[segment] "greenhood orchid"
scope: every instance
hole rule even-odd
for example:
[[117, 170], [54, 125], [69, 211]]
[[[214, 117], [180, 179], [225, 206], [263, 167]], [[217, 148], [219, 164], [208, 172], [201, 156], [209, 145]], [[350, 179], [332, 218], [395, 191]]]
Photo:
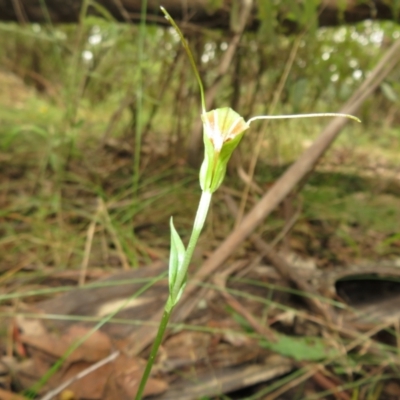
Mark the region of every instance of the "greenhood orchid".
[[227, 164], [234, 150], [242, 139], [244, 132], [250, 127], [241, 116], [230, 108], [219, 108], [206, 113], [201, 116], [203, 122], [204, 132], [203, 137], [205, 148], [204, 160], [200, 170], [200, 184], [203, 191], [215, 192], [221, 184], [225, 176]]
[[192, 231], [186, 248], [173, 224], [172, 217], [170, 222], [171, 232], [171, 244], [169, 264], [169, 295], [154, 343], [136, 395], [135, 399], [140, 400], [142, 395], [155, 358], [160, 345], [172, 311], [182, 295], [187, 281], [187, 271], [197, 242], [205, 222], [213, 193], [219, 188], [224, 179], [228, 162], [233, 152], [240, 142], [245, 132], [249, 128], [252, 121], [264, 119], [274, 119], [297, 118], [327, 116], [338, 116], [350, 118], [359, 121], [356, 117], [342, 114], [329, 113], [321, 114], [288, 115], [274, 116], [259, 116], [251, 118], [246, 122], [238, 113], [228, 107], [215, 109], [207, 112], [205, 108], [205, 101], [203, 85], [195, 64], [191, 51], [178, 26], [165, 9], [161, 7], [162, 12], [177, 32], [187, 53], [199, 85], [202, 105], [203, 138], [205, 147], [204, 160], [201, 167], [199, 177], [202, 192]]

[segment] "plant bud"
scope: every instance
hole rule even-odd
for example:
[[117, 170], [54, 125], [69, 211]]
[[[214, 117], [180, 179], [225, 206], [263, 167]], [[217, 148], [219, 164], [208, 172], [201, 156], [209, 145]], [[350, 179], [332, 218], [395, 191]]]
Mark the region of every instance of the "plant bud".
[[203, 136], [205, 147], [205, 154], [203, 163], [200, 172], [200, 184], [203, 191], [215, 192], [221, 184], [225, 176], [227, 164], [234, 150], [237, 146], [242, 138], [245, 130], [250, 127], [239, 114], [227, 107], [213, 110], [202, 115], [204, 131]]

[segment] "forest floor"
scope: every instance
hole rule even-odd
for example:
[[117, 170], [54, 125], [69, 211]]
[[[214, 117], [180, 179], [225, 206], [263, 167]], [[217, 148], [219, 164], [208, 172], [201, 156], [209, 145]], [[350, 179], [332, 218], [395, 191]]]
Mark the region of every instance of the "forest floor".
[[[197, 172], [188, 167], [183, 156], [172, 151], [169, 143], [157, 137], [147, 137], [141, 149], [141, 176], [136, 188], [133, 173], [135, 152], [129, 130], [117, 137], [105, 137], [107, 120], [100, 111], [91, 113], [88, 106], [83, 124], [75, 126], [72, 140], [63, 130], [63, 109], [28, 87], [13, 74], [0, 73], [0, 271], [0, 399], [45, 396], [58, 387], [60, 399], [115, 399], [132, 398], [147, 350], [136, 356], [134, 349], [143, 331], [162, 305], [166, 295], [165, 273], [169, 254], [169, 220], [171, 216], [183, 239], [188, 237], [200, 193]], [[314, 288], [311, 294], [294, 288], [280, 276], [270, 258], [261, 255], [252, 239], [234, 251], [221, 272], [203, 285], [201, 300], [189, 318], [175, 326], [163, 347], [146, 393], [158, 399], [223, 398], [310, 399], [400, 399], [399, 315], [400, 305], [400, 167], [398, 160], [399, 131], [392, 128], [376, 137], [372, 131], [349, 140], [349, 131], [328, 152], [299, 193], [292, 194], [255, 232], [265, 243], [273, 243], [274, 253]], [[195, 254], [192, 270], [199, 269], [236, 224], [228, 202], [240, 203], [245, 184], [232, 167], [222, 188], [214, 197], [211, 213]], [[278, 178], [292, 160], [288, 157], [278, 162], [259, 164], [245, 210], [249, 210]], [[139, 298], [131, 295], [159, 275], [159, 280]], [[329, 311], [329, 318], [309, 306], [322, 303]], [[107, 362], [82, 378], [80, 374], [102, 360]], [[298, 139], [298, 149], [311, 144], [304, 137]], [[130, 298], [124, 310], [117, 308]], [[60, 384], [71, 379], [68, 388]], [[242, 159], [250, 158], [243, 150]], [[105, 320], [115, 310], [112, 320]]]

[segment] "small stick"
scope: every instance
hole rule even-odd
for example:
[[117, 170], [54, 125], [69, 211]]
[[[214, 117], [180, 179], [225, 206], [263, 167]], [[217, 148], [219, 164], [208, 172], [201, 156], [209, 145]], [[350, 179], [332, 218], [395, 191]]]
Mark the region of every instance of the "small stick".
[[79, 279], [79, 286], [84, 286], [87, 272], [87, 268], [89, 263], [90, 254], [92, 246], [95, 231], [97, 220], [102, 209], [102, 204], [99, 200], [96, 212], [89, 226], [87, 233], [86, 241], [84, 251], [84, 256], [82, 261], [80, 274]]
[[107, 208], [102, 199], [99, 199], [102, 209], [102, 213], [104, 217], [106, 224], [106, 228], [111, 236], [113, 242], [118, 254], [123, 270], [128, 271], [130, 270], [130, 267], [128, 259], [125, 253], [118, 237], [118, 235], [114, 227], [113, 227], [111, 219], [109, 214]]
[[226, 281], [229, 275], [239, 269], [243, 268], [243, 261], [238, 261], [229, 268], [221, 273], [217, 274], [214, 278], [214, 282], [221, 290], [222, 295], [230, 306], [238, 313], [245, 318], [255, 331], [261, 335], [265, 336], [268, 340], [273, 342], [277, 340], [270, 327], [266, 325], [262, 325], [249, 311], [227, 291], [226, 286]]
[[[299, 289], [310, 295], [313, 294], [318, 296], [318, 294], [311, 285], [300, 276], [297, 272], [293, 270], [281, 256], [275, 251], [271, 245], [267, 243], [256, 233], [251, 233], [250, 238], [262, 255], [267, 257], [284, 280], [291, 282]], [[331, 321], [332, 317], [332, 309], [327, 304], [323, 304], [318, 298], [310, 296], [309, 298], [307, 295], [304, 299], [313, 311], [322, 316], [326, 321]], [[228, 207], [234, 216], [238, 213], [238, 208], [233, 199], [229, 196], [225, 194], [225, 198], [228, 199], [227, 203]]]
[[49, 392], [43, 397], [39, 400], [50, 400], [56, 396], [63, 391], [63, 390], [76, 381], [84, 377], [99, 368], [116, 359], [120, 355], [120, 351], [116, 351], [111, 354], [105, 358], [101, 360], [87, 368], [68, 380], [64, 382], [55, 389]]

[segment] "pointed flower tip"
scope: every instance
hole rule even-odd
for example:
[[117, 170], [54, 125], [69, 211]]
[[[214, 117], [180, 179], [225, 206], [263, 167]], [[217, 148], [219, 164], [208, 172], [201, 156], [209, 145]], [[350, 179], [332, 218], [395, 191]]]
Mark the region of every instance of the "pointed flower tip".
[[202, 118], [205, 132], [212, 143], [216, 152], [220, 152], [224, 144], [236, 138], [249, 128], [249, 124], [237, 113], [229, 107], [212, 110], [202, 114]]
[[160, 8], [163, 14], [164, 14], [164, 18], [168, 20], [169, 22], [171, 18], [169, 14], [166, 9], [162, 6], [160, 6]]

